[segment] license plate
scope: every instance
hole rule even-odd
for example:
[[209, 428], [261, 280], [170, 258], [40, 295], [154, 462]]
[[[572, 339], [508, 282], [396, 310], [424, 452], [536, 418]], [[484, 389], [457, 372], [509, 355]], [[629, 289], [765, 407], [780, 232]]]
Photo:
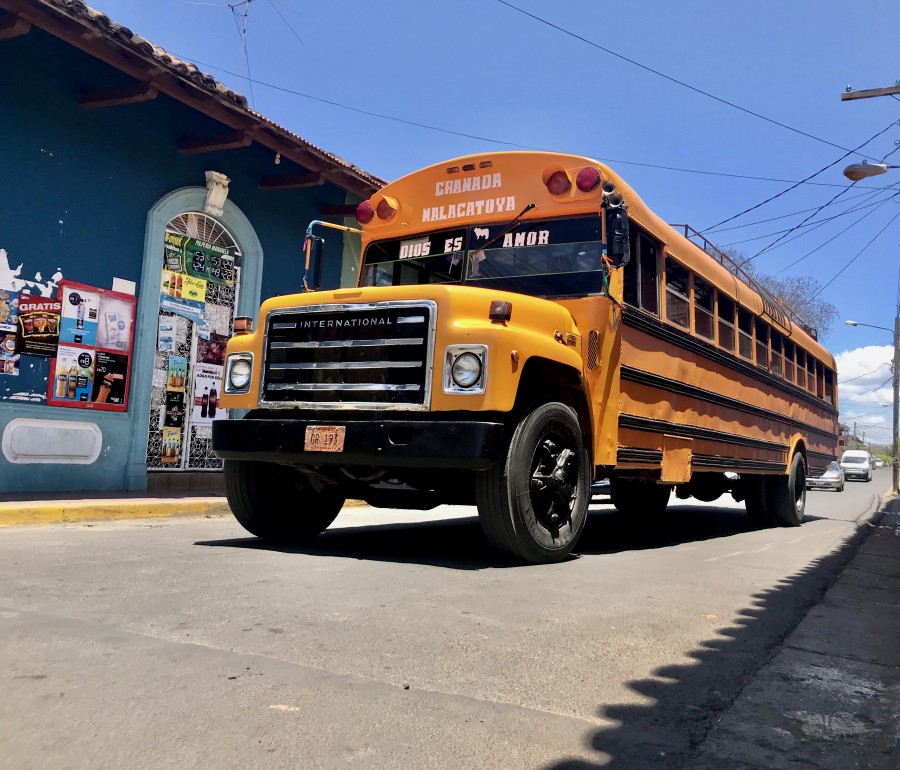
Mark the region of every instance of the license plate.
[[346, 426], [331, 426], [311, 425], [306, 427], [304, 447], [304, 451], [335, 452], [343, 452]]

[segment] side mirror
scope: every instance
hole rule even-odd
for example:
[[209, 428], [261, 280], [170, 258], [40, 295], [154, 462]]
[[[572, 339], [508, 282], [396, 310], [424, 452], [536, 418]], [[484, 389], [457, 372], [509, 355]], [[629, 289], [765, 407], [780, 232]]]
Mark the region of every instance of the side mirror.
[[[322, 267], [324, 259], [324, 238], [311, 235], [307, 237], [305, 270], [303, 276], [303, 288], [307, 291], [316, 291], [321, 287]], [[310, 286], [308, 281], [311, 266], [312, 268], [312, 285]]]
[[622, 267], [630, 261], [629, 223], [625, 204], [609, 208], [607, 212], [606, 226], [608, 255], [614, 267]]

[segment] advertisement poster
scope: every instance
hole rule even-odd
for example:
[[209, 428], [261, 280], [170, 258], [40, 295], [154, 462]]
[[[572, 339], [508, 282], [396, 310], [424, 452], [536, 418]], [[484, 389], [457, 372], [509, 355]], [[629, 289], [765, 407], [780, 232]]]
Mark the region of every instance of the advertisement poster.
[[13, 332], [17, 331], [18, 321], [18, 311], [19, 293], [6, 290], [0, 290], [0, 332]]
[[184, 392], [187, 375], [187, 358], [184, 356], [178, 356], [170, 355], [168, 359], [168, 373], [166, 387], [167, 390]]
[[125, 388], [128, 366], [128, 356], [98, 350], [95, 355], [94, 380], [91, 399], [93, 403], [124, 405], [126, 394]]
[[165, 236], [165, 265], [168, 270], [186, 273], [193, 277], [227, 285], [233, 287], [235, 278], [235, 255], [234, 250], [183, 235], [167, 232]]
[[7, 332], [0, 331], [0, 374], [18, 376], [19, 370], [20, 357], [16, 352], [16, 334]]
[[198, 338], [197, 357], [197, 362], [223, 366], [225, 361], [225, 349], [229, 338], [222, 335], [210, 334], [209, 340]]
[[60, 298], [62, 303], [59, 340], [63, 343], [72, 343], [93, 346], [97, 343], [98, 322], [100, 310], [100, 297], [98, 293], [69, 285], [60, 284]]
[[160, 315], [158, 321], [157, 349], [162, 352], [174, 352], [176, 339], [176, 330], [173, 317]]
[[96, 347], [129, 353], [132, 339], [133, 307], [133, 302], [111, 296], [103, 295], [100, 300]]
[[165, 465], [179, 465], [181, 458], [181, 438], [182, 432], [180, 428], [170, 427], [163, 427], [162, 432], [161, 463]]
[[53, 372], [52, 393], [52, 398], [57, 401], [81, 402], [86, 403], [91, 401], [94, 375], [95, 351], [88, 349], [64, 344], [60, 344], [58, 348]]
[[204, 318], [205, 301], [207, 286], [207, 281], [184, 273], [163, 270], [160, 285], [160, 308], [187, 318], [199, 324], [203, 322]]
[[218, 405], [218, 399], [223, 370], [222, 366], [202, 363], [198, 362], [195, 368], [191, 425], [210, 425], [214, 419], [228, 418], [225, 410], [220, 409]]
[[36, 355], [51, 356], [55, 355], [60, 336], [60, 318], [62, 310], [61, 300], [23, 295], [19, 295], [18, 308], [19, 327], [16, 342], [16, 352]]
[[167, 391], [165, 397], [165, 409], [162, 416], [162, 427], [168, 427], [183, 428], [185, 416], [185, 395], [183, 392]]
[[[58, 314], [56, 323], [58, 340], [52, 351], [51, 375], [48, 379], [47, 403], [52, 406], [119, 411], [127, 410], [132, 344], [136, 299], [134, 295], [63, 280], [59, 282]], [[19, 307], [21, 335], [27, 331], [24, 309], [30, 309], [31, 300], [25, 302], [20, 294]], [[32, 320], [32, 330], [38, 329], [37, 317]], [[48, 320], [44, 324], [45, 330], [54, 324]]]

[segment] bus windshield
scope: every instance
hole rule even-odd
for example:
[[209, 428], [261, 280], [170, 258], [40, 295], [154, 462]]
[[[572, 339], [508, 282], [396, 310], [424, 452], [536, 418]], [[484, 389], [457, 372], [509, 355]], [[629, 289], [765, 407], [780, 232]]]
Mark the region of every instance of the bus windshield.
[[369, 244], [363, 258], [362, 286], [378, 286], [450, 283], [504, 290], [542, 297], [570, 297], [606, 293], [607, 273], [601, 254], [600, 216], [594, 215], [564, 219], [523, 221], [505, 234], [508, 223], [443, 230], [408, 238], [387, 239]]

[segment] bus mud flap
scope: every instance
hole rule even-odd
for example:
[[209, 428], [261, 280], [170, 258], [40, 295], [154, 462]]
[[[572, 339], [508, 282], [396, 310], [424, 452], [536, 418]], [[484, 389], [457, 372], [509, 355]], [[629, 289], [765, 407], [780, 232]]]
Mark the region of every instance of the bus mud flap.
[[666, 483], [680, 484], [689, 482], [692, 474], [692, 439], [673, 435], [663, 435], [661, 474], [660, 481]]

